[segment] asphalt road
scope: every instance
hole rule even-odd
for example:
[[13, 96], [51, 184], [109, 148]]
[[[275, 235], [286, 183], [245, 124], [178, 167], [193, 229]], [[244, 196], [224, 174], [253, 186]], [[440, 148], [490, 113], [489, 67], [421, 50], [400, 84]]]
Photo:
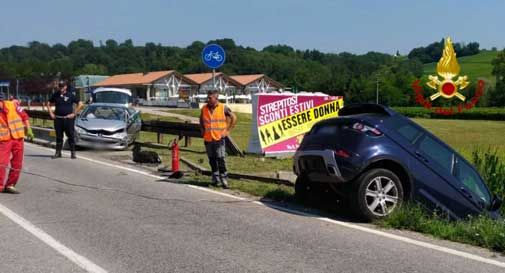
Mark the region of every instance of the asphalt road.
[[[50, 159], [51, 151], [27, 143], [26, 148], [24, 173], [18, 185], [23, 194], [17, 195], [0, 194], [0, 205], [13, 212], [44, 232], [70, 250], [86, 258], [91, 263], [109, 272], [445, 272], [505, 272], [505, 268], [483, 262], [355, 229], [305, 215], [299, 215], [245, 200], [240, 200], [180, 184], [161, 181], [157, 178], [80, 159]], [[0, 211], [0, 272], [85, 272], [83, 267], [21, 227]], [[503, 261], [502, 257], [492, 258], [487, 251], [471, 247], [464, 247], [464, 251], [482, 256], [489, 260]], [[446, 242], [432, 241], [435, 245], [448, 246]]]

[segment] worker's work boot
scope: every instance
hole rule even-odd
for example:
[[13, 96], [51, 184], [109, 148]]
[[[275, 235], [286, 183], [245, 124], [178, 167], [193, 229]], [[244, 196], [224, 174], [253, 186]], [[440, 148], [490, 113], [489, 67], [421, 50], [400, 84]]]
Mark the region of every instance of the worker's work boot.
[[15, 194], [19, 194], [20, 192], [13, 186], [7, 186], [9, 187], [5, 187], [4, 192], [6, 193]]
[[73, 143], [71, 144], [69, 144], [70, 149], [71, 153], [71, 159], [75, 159], [77, 158], [76, 155], [76, 151], [75, 144]]
[[213, 186], [217, 186], [215, 187], [219, 186], [220, 182], [219, 175], [219, 173], [212, 173], [212, 180], [211, 185]]
[[53, 155], [52, 159], [61, 158], [62, 156], [61, 149], [57, 149], [55, 153], [55, 155]]
[[229, 189], [229, 185], [227, 179], [227, 175], [225, 172], [224, 174], [220, 174], [221, 184], [222, 182], [222, 187], [225, 189]]
[[52, 158], [52, 159], [61, 158], [62, 156], [62, 152], [61, 154], [63, 144], [57, 143], [56, 145], [56, 149], [55, 154]]

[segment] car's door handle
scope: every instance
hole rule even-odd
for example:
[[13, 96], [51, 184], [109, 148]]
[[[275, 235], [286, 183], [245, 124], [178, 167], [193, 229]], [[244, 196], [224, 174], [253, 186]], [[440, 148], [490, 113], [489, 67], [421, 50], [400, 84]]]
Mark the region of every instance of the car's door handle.
[[425, 162], [427, 163], [429, 162], [428, 159], [427, 159], [418, 151], [415, 152], [415, 153], [417, 157], [421, 159]]
[[471, 199], [473, 198], [472, 194], [469, 192], [463, 187], [461, 187], [460, 190], [463, 194], [465, 196]]

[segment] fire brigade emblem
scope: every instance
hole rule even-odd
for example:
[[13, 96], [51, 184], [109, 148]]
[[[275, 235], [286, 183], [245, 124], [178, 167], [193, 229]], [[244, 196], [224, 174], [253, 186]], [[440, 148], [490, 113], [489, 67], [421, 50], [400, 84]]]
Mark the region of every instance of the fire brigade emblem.
[[[449, 99], [456, 97], [462, 101], [466, 101], [466, 97], [458, 91], [465, 89], [469, 84], [466, 76], [459, 76], [460, 70], [460, 67], [456, 58], [456, 54], [453, 47], [450, 37], [448, 37], [445, 41], [442, 57], [437, 64], [437, 72], [438, 76], [429, 75], [429, 81], [427, 85], [438, 92], [430, 96], [431, 102], [441, 96], [444, 98]], [[452, 79], [457, 76], [458, 77], [456, 81]]]

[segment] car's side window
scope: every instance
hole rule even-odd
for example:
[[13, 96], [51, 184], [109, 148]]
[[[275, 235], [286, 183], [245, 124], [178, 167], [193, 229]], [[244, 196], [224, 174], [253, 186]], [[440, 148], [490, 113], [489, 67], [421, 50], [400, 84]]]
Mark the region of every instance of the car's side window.
[[446, 170], [452, 174], [453, 170], [453, 152], [449, 149], [439, 143], [430, 136], [425, 136], [419, 144], [419, 149]]
[[413, 143], [417, 137], [421, 134], [421, 131], [411, 125], [407, 124], [405, 124], [405, 125], [397, 129], [398, 133], [409, 140], [409, 142]]
[[422, 133], [422, 131], [414, 126], [414, 125], [408, 123], [408, 122], [400, 120], [396, 120], [392, 125], [394, 130], [400, 135], [406, 139], [411, 143], [415, 143], [414, 142]]
[[484, 203], [489, 204], [491, 198], [485, 185], [479, 175], [472, 167], [459, 158], [456, 167], [456, 176], [459, 181], [483, 201]]

